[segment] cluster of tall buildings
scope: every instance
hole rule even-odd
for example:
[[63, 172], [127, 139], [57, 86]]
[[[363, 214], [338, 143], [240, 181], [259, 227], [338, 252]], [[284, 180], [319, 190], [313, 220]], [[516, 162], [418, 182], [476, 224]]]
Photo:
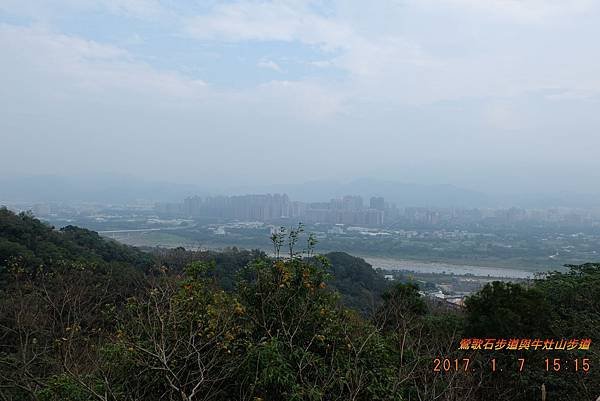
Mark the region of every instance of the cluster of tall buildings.
[[[509, 224], [530, 221], [567, 224], [598, 224], [598, 215], [590, 211], [567, 209], [525, 209], [513, 207], [505, 209], [477, 209], [414, 207], [406, 207], [400, 210], [393, 204], [385, 202], [384, 197], [372, 197], [366, 204], [361, 196], [346, 196], [325, 202], [307, 202], [293, 201], [285, 194], [261, 194], [253, 195], [205, 197], [196, 196], [187, 198], [181, 203], [163, 203], [155, 205], [155, 212], [165, 216], [176, 216], [190, 218], [214, 218], [246, 221], [275, 222], [288, 219], [310, 223], [342, 224], [369, 227], [408, 225], [426, 227], [474, 223]], [[40, 207], [36, 212], [41, 215], [48, 212]]]
[[287, 195], [273, 194], [261, 194], [259, 195], [227, 196], [208, 197], [204, 198], [196, 196], [185, 199], [182, 206], [182, 212], [185, 216], [192, 217], [212, 217], [245, 220], [267, 221], [285, 218], [294, 217], [294, 202], [291, 202]]
[[197, 196], [186, 198], [183, 203], [166, 203], [156, 205], [155, 210], [161, 214], [178, 215], [189, 217], [209, 217], [227, 219], [267, 221], [294, 218], [307, 223], [324, 223], [354, 225], [379, 226], [384, 225], [384, 217], [388, 206], [382, 197], [372, 197], [368, 205], [364, 204], [362, 197], [358, 196], [345, 196], [341, 198], [332, 199], [328, 202], [318, 202], [312, 203], [293, 201], [285, 194], [261, 194], [257, 195], [203, 197]]
[[384, 224], [385, 208], [385, 203], [383, 198], [377, 197], [372, 198], [368, 206], [364, 206], [362, 197], [358, 196], [346, 196], [342, 198], [333, 199], [328, 202], [309, 203], [307, 208], [303, 210], [304, 214], [300, 216], [306, 223], [315, 223], [317, 222], [324, 223], [354, 225], [375, 226], [380, 226]]

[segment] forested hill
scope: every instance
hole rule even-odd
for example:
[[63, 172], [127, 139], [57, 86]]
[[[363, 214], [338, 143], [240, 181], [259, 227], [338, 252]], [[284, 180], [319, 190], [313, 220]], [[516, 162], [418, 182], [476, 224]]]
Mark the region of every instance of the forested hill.
[[[344, 304], [363, 313], [369, 313], [381, 300], [381, 296], [390, 285], [389, 281], [385, 280], [382, 274], [378, 272], [362, 258], [356, 257], [343, 252], [333, 252], [322, 255], [329, 261], [330, 289], [338, 291]], [[244, 250], [234, 247], [224, 249], [220, 251], [200, 251], [188, 250], [181, 247], [172, 249], [149, 249], [156, 259], [156, 263], [167, 268], [174, 273], [181, 273], [190, 262], [199, 261], [214, 263], [215, 267], [211, 273], [218, 283], [220, 287], [227, 291], [235, 290], [236, 281], [239, 273], [254, 260], [268, 257], [264, 253], [258, 250]]]
[[374, 270], [372, 266], [363, 259], [348, 254], [343, 252], [332, 252], [324, 255], [331, 264], [330, 269], [332, 275], [331, 286], [341, 293], [345, 304], [350, 307], [365, 312], [373, 309], [379, 302], [381, 296], [390, 285], [390, 282], [385, 280], [383, 275]]
[[[425, 302], [414, 284], [394, 283], [370, 314], [364, 313], [386, 284], [366, 262], [342, 253], [306, 257], [291, 251], [286, 257], [271, 258], [258, 251], [193, 252], [181, 248], [147, 253], [103, 239], [96, 233], [73, 227], [55, 230], [27, 214], [16, 215], [4, 209], [0, 210], [0, 401], [156, 401], [163, 400], [324, 401], [359, 400], [529, 401], [542, 399], [540, 392], [543, 384], [550, 400], [595, 401], [600, 394], [597, 344], [600, 340], [600, 264], [572, 265], [567, 273], [554, 273], [526, 285], [494, 282], [467, 299], [464, 310], [458, 311]], [[518, 350], [480, 348], [482, 339], [495, 339], [498, 346], [505, 339], [520, 339]], [[464, 368], [435, 372], [435, 360], [469, 361], [473, 374]], [[284, 241], [292, 249], [300, 232], [291, 230]], [[530, 349], [533, 342], [546, 343], [549, 349]], [[558, 347], [560, 340], [570, 340], [573, 348]], [[526, 369], [518, 371], [519, 358], [526, 358]], [[505, 370], [490, 371], [491, 359]], [[544, 361], [554, 361], [552, 368], [544, 370]], [[333, 289], [342, 292], [344, 304]], [[557, 373], [556, 363], [566, 368]]]
[[[29, 269], [43, 267], [51, 269], [58, 263], [65, 263], [79, 262], [85, 265], [100, 264], [123, 264], [146, 271], [152, 267], [168, 267], [173, 274], [181, 274], [188, 263], [195, 261], [214, 262], [215, 267], [211, 273], [221, 288], [230, 291], [235, 289], [236, 276], [244, 267], [257, 258], [266, 258], [265, 254], [256, 250], [243, 250], [231, 248], [220, 251], [192, 251], [181, 248], [169, 249], [149, 249], [145, 251], [102, 237], [96, 232], [70, 225], [58, 230], [42, 222], [29, 213], [16, 214], [5, 208], [0, 208], [0, 267], [5, 266], [12, 262]], [[389, 284], [365, 260], [340, 252], [334, 252], [325, 255], [330, 262], [331, 288], [340, 292], [342, 299], [346, 305], [364, 312], [371, 310], [380, 300], [381, 295]]]
[[148, 267], [152, 261], [152, 256], [135, 248], [102, 238], [98, 233], [73, 226], [66, 226], [58, 231], [27, 213], [16, 214], [5, 208], [0, 208], [0, 266], [6, 265], [12, 260], [18, 260], [21, 265], [28, 268], [47, 267], [58, 262], [85, 262], [89, 264], [98, 263], [126, 263], [138, 267]]

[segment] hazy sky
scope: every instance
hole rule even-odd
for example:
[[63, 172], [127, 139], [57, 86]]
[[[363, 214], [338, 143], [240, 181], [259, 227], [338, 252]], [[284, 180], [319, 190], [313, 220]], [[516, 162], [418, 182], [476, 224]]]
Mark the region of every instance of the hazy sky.
[[15, 174], [81, 174], [105, 172], [195, 184], [225, 182], [232, 185], [370, 176], [409, 182], [449, 183], [481, 190], [561, 189], [596, 192], [600, 178], [600, 0], [451, 0], [230, 2], [177, 0], [0, 0], [0, 176]]

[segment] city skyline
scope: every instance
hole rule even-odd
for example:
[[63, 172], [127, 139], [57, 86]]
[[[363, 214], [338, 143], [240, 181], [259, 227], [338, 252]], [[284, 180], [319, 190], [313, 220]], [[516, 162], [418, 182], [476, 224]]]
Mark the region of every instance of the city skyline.
[[504, 208], [446, 208], [417, 206], [399, 207], [394, 202], [388, 202], [382, 196], [372, 196], [367, 200], [358, 195], [347, 195], [326, 201], [304, 202], [291, 199], [287, 194], [248, 194], [228, 196], [193, 196], [185, 198], [182, 202], [170, 203], [155, 203], [154, 211], [163, 216], [193, 218], [215, 218], [227, 220], [271, 222], [286, 221], [313, 224], [326, 224], [369, 227], [396, 226], [400, 227], [404, 224], [423, 224], [429, 226], [457, 223], [459, 224], [472, 223], [488, 220], [495, 223], [544, 222], [549, 223], [584, 224], [595, 227], [599, 225], [600, 210], [593, 211], [565, 208], [529, 209], [516, 207]]

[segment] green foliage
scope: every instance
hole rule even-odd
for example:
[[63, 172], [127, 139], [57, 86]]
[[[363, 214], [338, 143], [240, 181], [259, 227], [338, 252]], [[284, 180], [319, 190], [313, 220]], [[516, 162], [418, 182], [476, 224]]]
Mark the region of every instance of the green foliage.
[[246, 317], [250, 344], [242, 366], [241, 376], [247, 381], [254, 397], [273, 400], [298, 400], [347, 399], [367, 400], [378, 399], [399, 399], [397, 394], [390, 390], [395, 378], [394, 370], [389, 368], [390, 353], [382, 336], [376, 329], [358, 315], [342, 307], [336, 294], [327, 289], [329, 264], [324, 258], [314, 258], [309, 262], [293, 257], [286, 260], [260, 260], [249, 266], [238, 287], [240, 301], [247, 313]]
[[425, 302], [419, 293], [419, 287], [413, 283], [406, 283], [408, 284], [399, 283], [394, 286], [383, 294], [384, 308], [396, 307], [402, 315], [416, 316], [423, 315], [427, 312], [427, 307]]
[[[360, 311], [365, 315], [371, 314], [381, 301], [381, 294], [390, 286], [390, 282], [386, 280], [369, 264], [362, 259], [342, 252], [334, 252], [323, 255], [314, 255], [311, 247], [315, 244], [314, 239], [308, 234], [306, 252], [303, 256], [309, 259], [314, 258], [320, 259], [323, 264], [325, 258], [328, 262], [328, 289], [339, 292], [342, 301], [346, 306]], [[184, 272], [185, 266], [194, 261], [199, 261], [207, 263], [214, 263], [215, 267], [206, 275], [213, 278], [220, 288], [230, 292], [235, 290], [239, 275], [244, 273], [245, 268], [254, 261], [268, 258], [264, 253], [256, 250], [252, 251], [229, 248], [219, 252], [213, 251], [192, 251], [181, 248], [169, 249], [171, 250], [160, 249], [153, 252], [158, 264], [168, 269], [171, 273], [176, 274]], [[280, 248], [286, 244], [286, 230], [282, 228], [281, 232], [276, 233], [281, 243]], [[302, 238], [297, 243], [302, 244]]]
[[466, 307], [469, 312], [466, 323], [466, 330], [469, 334], [483, 338], [517, 338], [536, 337], [548, 335], [550, 327], [550, 304], [544, 293], [536, 287], [526, 287], [519, 284], [499, 282], [494, 282], [487, 285], [478, 293], [468, 298], [465, 302]]
[[[593, 344], [600, 341], [598, 329], [600, 325], [600, 264], [571, 265], [568, 273], [552, 273], [528, 286], [495, 282], [487, 286], [466, 301], [467, 314], [465, 331], [467, 335], [479, 338], [507, 338], [575, 339], [590, 338]], [[564, 361], [587, 357], [594, 359], [593, 355], [585, 352], [537, 351], [522, 350], [514, 353], [486, 352], [486, 358], [496, 358], [498, 362], [510, 366], [517, 366], [517, 358], [526, 358], [528, 365], [535, 367], [519, 373], [504, 373], [484, 376], [481, 397], [490, 397], [502, 391], [506, 400], [526, 400], [538, 397], [542, 382], [546, 387], [549, 395], [556, 399], [567, 400], [594, 399], [598, 397], [596, 389], [600, 389], [600, 374], [593, 370], [583, 375], [579, 372], [563, 370], [559, 373], [544, 371], [545, 358], [558, 358]]]
[[[0, 346], [0, 401], [67, 401], [249, 400], [280, 401], [287, 400], [446, 400], [537, 400], [541, 383], [545, 383], [552, 400], [594, 400], [600, 383], [597, 369], [584, 376], [571, 372], [552, 374], [533, 369], [520, 374], [433, 374], [432, 359], [472, 357], [474, 367], [481, 368], [491, 356], [513, 363], [518, 354], [460, 352], [458, 345], [460, 337], [499, 338], [591, 338], [593, 345], [600, 340], [600, 264], [573, 265], [568, 273], [553, 273], [528, 285], [494, 282], [467, 300], [464, 312], [425, 301], [414, 284], [389, 285], [364, 260], [342, 253], [313, 255], [314, 238], [308, 236], [305, 254], [294, 250], [304, 241], [302, 226], [275, 234], [276, 255], [272, 258], [258, 251], [193, 252], [182, 249], [145, 253], [101, 238], [95, 233], [70, 226], [57, 231], [26, 214], [19, 215], [0, 209]], [[541, 363], [544, 353], [527, 353], [528, 364]]]
[[[552, 304], [551, 326], [554, 332], [575, 338], [598, 336], [598, 329], [600, 325], [600, 264], [589, 263], [581, 265], [567, 265], [571, 269], [566, 273], [551, 273], [545, 279], [536, 281], [536, 287], [545, 293], [546, 297]], [[600, 336], [594, 338], [600, 341]]]
[[172, 249], [157, 249], [153, 250], [152, 254], [156, 260], [156, 264], [166, 269], [172, 274], [179, 274], [184, 272], [186, 268], [190, 263], [198, 261], [206, 263], [214, 263], [215, 267], [208, 272], [211, 277], [218, 283], [220, 287], [227, 291], [233, 291], [236, 286], [236, 282], [238, 273], [254, 260], [266, 257], [263, 252], [256, 250], [241, 250], [237, 248], [227, 248], [222, 251], [197, 251], [187, 250], [180, 247]]
[[[94, 396], [82, 386], [74, 379], [65, 374], [49, 377], [46, 385], [42, 390], [38, 391], [36, 395], [40, 401], [90, 401], [95, 400]], [[97, 383], [97, 391], [102, 391], [101, 384]]]
[[330, 271], [332, 276], [331, 283], [331, 287], [339, 292], [345, 305], [365, 313], [372, 312], [378, 306], [381, 301], [381, 295], [390, 285], [389, 281], [385, 280], [382, 275], [376, 272], [364, 259], [352, 256], [346, 253], [340, 252], [333, 252], [323, 255], [330, 263]]
[[40, 221], [27, 213], [15, 214], [5, 208], [0, 208], [0, 269], [7, 266], [10, 260], [18, 259], [21, 265], [32, 271], [39, 267], [51, 267], [57, 262], [78, 262], [99, 264], [104, 263], [123, 263], [140, 267], [148, 267], [152, 261], [151, 256], [136, 249], [102, 238], [95, 232], [71, 226], [66, 227], [58, 231]]
[[402, 386], [395, 389], [408, 399], [433, 399], [443, 394], [449, 400], [466, 399], [471, 377], [441, 376], [432, 373], [432, 360], [441, 356], [445, 358], [463, 358], [456, 346], [463, 328], [463, 318], [460, 312], [427, 303], [420, 294], [417, 286], [412, 283], [403, 284], [399, 282], [383, 294], [383, 301], [374, 317], [377, 325], [381, 327], [395, 360], [391, 363], [396, 369], [396, 375]]

